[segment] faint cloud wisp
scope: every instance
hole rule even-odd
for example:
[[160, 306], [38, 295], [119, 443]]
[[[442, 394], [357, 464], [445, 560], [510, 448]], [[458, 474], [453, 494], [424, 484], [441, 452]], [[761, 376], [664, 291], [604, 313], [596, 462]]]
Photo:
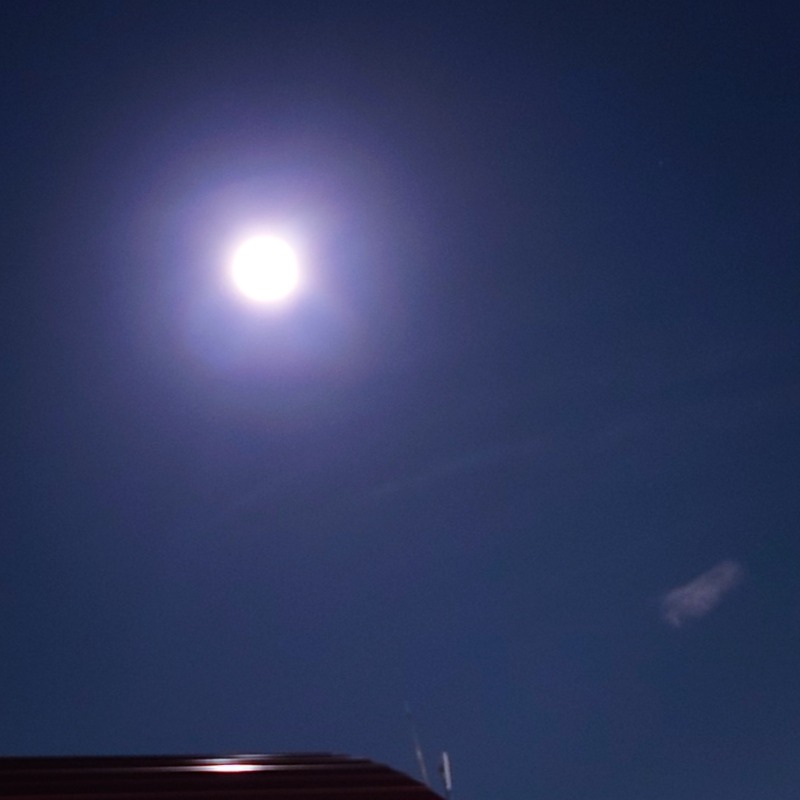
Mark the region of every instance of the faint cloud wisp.
[[663, 598], [661, 604], [662, 617], [669, 624], [675, 627], [680, 627], [690, 619], [703, 617], [715, 608], [727, 594], [739, 585], [744, 578], [745, 572], [742, 565], [732, 560], [725, 560], [686, 584], [669, 591]]

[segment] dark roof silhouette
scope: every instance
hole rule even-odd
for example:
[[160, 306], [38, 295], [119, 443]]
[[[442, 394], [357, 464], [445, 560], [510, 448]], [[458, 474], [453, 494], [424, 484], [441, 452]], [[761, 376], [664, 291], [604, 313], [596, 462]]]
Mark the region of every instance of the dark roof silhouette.
[[368, 800], [442, 800], [424, 785], [402, 773], [369, 760], [331, 754], [283, 754], [276, 755], [116, 757], [22, 757], [0, 758], [0, 797], [72, 800], [86, 799], [147, 800], [237, 800]]

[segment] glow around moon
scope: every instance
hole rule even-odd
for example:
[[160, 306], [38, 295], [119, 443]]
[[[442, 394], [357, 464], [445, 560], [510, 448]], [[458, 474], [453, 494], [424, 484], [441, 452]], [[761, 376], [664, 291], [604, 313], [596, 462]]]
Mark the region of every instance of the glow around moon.
[[297, 290], [300, 280], [300, 271], [296, 254], [288, 243], [281, 239], [271, 236], [258, 236], [247, 240], [238, 247], [233, 256], [231, 267], [231, 276], [234, 284], [241, 293], [253, 301], [263, 303], [275, 303], [285, 300]]

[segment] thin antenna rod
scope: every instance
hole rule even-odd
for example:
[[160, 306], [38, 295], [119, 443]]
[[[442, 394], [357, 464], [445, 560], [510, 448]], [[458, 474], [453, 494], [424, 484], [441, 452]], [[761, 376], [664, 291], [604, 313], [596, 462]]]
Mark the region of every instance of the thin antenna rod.
[[406, 714], [408, 719], [414, 748], [415, 754], [423, 782], [430, 787], [429, 777], [422, 749], [417, 732], [415, 723], [409, 703], [406, 701], [405, 706]]
[[452, 796], [452, 776], [450, 759], [449, 754], [444, 750], [441, 755], [440, 770], [445, 789], [445, 796], [447, 800], [451, 800]]

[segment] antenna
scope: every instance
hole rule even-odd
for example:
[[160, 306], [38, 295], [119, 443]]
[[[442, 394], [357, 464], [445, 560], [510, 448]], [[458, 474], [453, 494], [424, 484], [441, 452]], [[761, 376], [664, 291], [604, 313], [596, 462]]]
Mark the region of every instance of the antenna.
[[423, 781], [426, 785], [430, 786], [429, 777], [423, 753], [417, 732], [415, 723], [409, 703], [406, 701], [405, 706], [406, 714], [409, 724], [416, 758]]
[[441, 755], [440, 768], [439, 766], [445, 789], [445, 796], [447, 800], [451, 800], [452, 796], [452, 778], [450, 758], [447, 752], [443, 751]]

